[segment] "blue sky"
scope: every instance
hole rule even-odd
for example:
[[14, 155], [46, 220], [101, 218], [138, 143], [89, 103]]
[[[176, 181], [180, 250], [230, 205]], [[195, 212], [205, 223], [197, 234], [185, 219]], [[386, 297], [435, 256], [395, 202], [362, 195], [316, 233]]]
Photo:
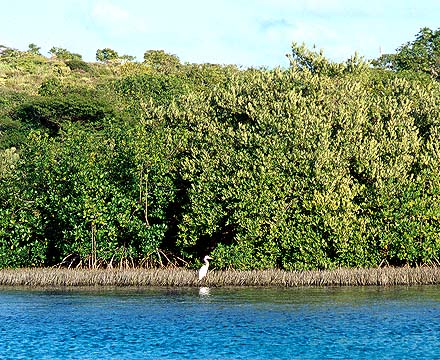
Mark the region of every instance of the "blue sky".
[[286, 54], [290, 52], [291, 42], [305, 43], [310, 49], [315, 44], [332, 61], [344, 61], [356, 52], [368, 59], [379, 57], [380, 51], [391, 54], [402, 44], [413, 39], [420, 29], [426, 26], [434, 30], [440, 28], [440, 1], [435, 0], [215, 0], [39, 0], [0, 0], [0, 45], [26, 50], [31, 42], [41, 47], [41, 51], [46, 57], [51, 46], [61, 47], [82, 55], [85, 61], [95, 61], [96, 50], [108, 47], [124, 54], [135, 56], [138, 61], [142, 61], [144, 52], [151, 49], [162, 50], [178, 56], [182, 62], [234, 64], [241, 66], [287, 66]]

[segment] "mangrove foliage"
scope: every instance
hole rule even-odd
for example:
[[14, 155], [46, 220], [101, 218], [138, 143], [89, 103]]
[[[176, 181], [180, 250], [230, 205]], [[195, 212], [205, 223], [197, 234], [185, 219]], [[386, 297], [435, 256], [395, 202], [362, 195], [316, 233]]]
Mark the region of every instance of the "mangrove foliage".
[[440, 32], [422, 28], [415, 41], [370, 63], [355, 55], [343, 63], [332, 62], [319, 53], [293, 43], [289, 68], [260, 69], [210, 64], [182, 64], [177, 56], [154, 50], [147, 51], [142, 62], [107, 48], [97, 51], [97, 63], [84, 62], [80, 55], [58, 48], [51, 49], [51, 58], [43, 57], [33, 43], [26, 52], [0, 46], [0, 268], [53, 266], [74, 258], [85, 266], [153, 266], [175, 264], [197, 265], [203, 255], [211, 254], [215, 268], [296, 270], [439, 263], [440, 253], [440, 87], [438, 75]]

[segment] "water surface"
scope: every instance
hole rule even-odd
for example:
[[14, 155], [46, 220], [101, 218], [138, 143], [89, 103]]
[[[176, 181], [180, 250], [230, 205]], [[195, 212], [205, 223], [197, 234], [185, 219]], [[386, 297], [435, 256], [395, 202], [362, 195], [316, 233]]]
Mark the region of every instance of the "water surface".
[[200, 291], [196, 288], [184, 289], [158, 289], [52, 290], [0, 289], [0, 359], [7, 359], [337, 359], [429, 359], [440, 358], [440, 286], [423, 287], [309, 288], [282, 289], [278, 288], [213, 288]]

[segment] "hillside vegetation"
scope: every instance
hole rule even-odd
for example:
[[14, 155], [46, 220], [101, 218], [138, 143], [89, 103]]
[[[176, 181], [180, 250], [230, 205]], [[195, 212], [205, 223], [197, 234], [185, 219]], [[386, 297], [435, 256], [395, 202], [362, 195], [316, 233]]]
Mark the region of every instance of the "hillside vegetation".
[[343, 63], [333, 63], [320, 54], [293, 43], [289, 69], [248, 69], [210, 64], [182, 64], [176, 56], [159, 51], [146, 51], [143, 63], [105, 48], [97, 52], [97, 63], [85, 63], [79, 55], [54, 47], [49, 58], [40, 55], [34, 44], [27, 52], [2, 47], [0, 62], [0, 267], [52, 266], [58, 264], [97, 266], [159, 266], [171, 263], [195, 266], [209, 252], [217, 268], [294, 270], [438, 263], [440, 256], [440, 93], [439, 72], [440, 32], [423, 29], [412, 42], [370, 64], [355, 56]]

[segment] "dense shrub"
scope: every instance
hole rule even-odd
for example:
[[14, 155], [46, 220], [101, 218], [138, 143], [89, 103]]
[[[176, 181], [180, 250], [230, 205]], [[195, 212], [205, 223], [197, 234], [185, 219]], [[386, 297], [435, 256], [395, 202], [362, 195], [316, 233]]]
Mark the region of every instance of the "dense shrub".
[[65, 64], [72, 70], [87, 72], [91, 72], [92, 71], [92, 67], [86, 62], [80, 59], [71, 59], [65, 61]]
[[[376, 266], [385, 261], [394, 264], [436, 261], [440, 248], [437, 236], [439, 224], [430, 214], [438, 208], [436, 195], [438, 184], [433, 181], [437, 173], [438, 156], [432, 149], [438, 141], [426, 131], [426, 122], [431, 130], [437, 129], [439, 116], [431, 107], [438, 99], [438, 85], [412, 82], [393, 76], [377, 85], [370, 70], [330, 77], [295, 68], [287, 71], [240, 72], [224, 89], [219, 89], [209, 97], [181, 104], [181, 112], [173, 111], [181, 116], [176, 122], [185, 122], [192, 130], [192, 139], [181, 172], [191, 185], [188, 189], [188, 202], [183, 208], [178, 244], [189, 253], [211, 250], [221, 266], [248, 268], [284, 267], [289, 269], [324, 268], [339, 266]], [[433, 186], [428, 195], [422, 190], [427, 182]]]
[[[64, 256], [74, 253], [95, 263], [99, 261], [108, 263], [126, 258], [138, 260], [156, 251], [162, 242], [167, 228], [166, 214], [175, 192], [169, 169], [155, 163], [155, 158], [161, 154], [140, 154], [142, 147], [136, 134], [117, 129], [110, 132], [96, 133], [69, 126], [60, 139], [34, 132], [16, 165], [16, 170], [4, 179], [13, 191], [1, 193], [2, 199], [7, 206], [2, 209], [1, 233], [3, 252], [11, 251], [11, 255], [4, 258], [3, 266], [50, 265], [61, 261]], [[15, 248], [20, 254], [12, 256]]]
[[[36, 97], [30, 101], [21, 105], [12, 113], [12, 117], [30, 125], [35, 128], [43, 127], [47, 128], [56, 133], [65, 121], [96, 125], [100, 126], [105, 119], [114, 116], [115, 112], [111, 104], [104, 100], [72, 93], [64, 96], [50, 96]], [[53, 92], [54, 85], [46, 83], [45, 91]]]

